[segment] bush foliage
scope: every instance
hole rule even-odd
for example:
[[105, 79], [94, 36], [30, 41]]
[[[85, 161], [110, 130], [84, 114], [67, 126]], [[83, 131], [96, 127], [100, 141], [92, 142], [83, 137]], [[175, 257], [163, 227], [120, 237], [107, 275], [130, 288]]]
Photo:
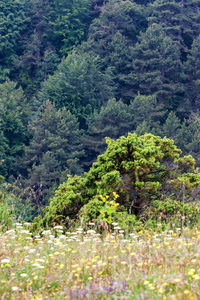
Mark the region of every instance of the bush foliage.
[[[60, 185], [51, 201], [49, 206], [45, 208], [45, 217], [39, 222], [46, 226], [51, 226], [55, 224], [61, 224], [69, 229], [72, 220], [78, 220], [83, 219], [87, 222], [89, 221], [100, 220], [110, 224], [112, 221], [127, 218], [132, 223], [136, 222], [139, 226], [140, 224], [135, 221], [144, 219], [145, 214], [150, 208], [155, 206], [157, 212], [160, 212], [156, 203], [162, 203], [164, 209], [165, 203], [170, 200], [177, 212], [177, 201], [181, 201], [185, 202], [197, 196], [200, 179], [200, 174], [194, 169], [195, 165], [195, 160], [190, 156], [185, 156], [180, 158], [181, 150], [174, 145], [174, 141], [165, 137], [163, 138], [149, 134], [138, 137], [135, 133], [129, 133], [127, 137], [123, 136], [116, 141], [109, 138], [107, 140], [108, 147], [104, 154], [100, 155], [89, 171], [84, 177], [78, 176], [69, 176], [68, 181]], [[187, 211], [186, 206], [183, 208]]]

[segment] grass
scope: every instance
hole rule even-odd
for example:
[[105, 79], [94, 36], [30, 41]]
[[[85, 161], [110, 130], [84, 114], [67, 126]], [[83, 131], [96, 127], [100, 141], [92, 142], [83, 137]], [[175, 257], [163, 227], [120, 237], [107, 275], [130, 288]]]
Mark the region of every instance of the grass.
[[174, 299], [200, 299], [200, 231], [196, 229], [177, 229], [163, 232], [143, 231], [125, 237], [123, 232], [118, 232], [101, 236], [92, 231], [85, 233], [81, 230], [63, 235], [62, 229], [58, 226], [51, 231], [44, 231], [40, 235], [32, 236], [28, 229], [28, 224], [18, 225], [13, 229], [0, 234], [0, 291], [1, 299], [107, 299]]

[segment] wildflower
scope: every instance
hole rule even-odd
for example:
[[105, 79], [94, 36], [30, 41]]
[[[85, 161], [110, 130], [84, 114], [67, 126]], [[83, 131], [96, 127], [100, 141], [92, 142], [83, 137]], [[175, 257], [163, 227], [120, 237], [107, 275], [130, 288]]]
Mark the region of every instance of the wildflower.
[[184, 293], [185, 294], [189, 294], [189, 290], [185, 290]]
[[181, 281], [181, 279], [179, 278], [177, 278], [173, 281], [177, 283]]
[[19, 289], [19, 288], [14, 286], [13, 288], [12, 286], [12, 291], [18, 291]]
[[36, 249], [31, 249], [30, 248], [29, 253], [33, 253], [36, 252]]
[[161, 294], [164, 293], [164, 289], [163, 291], [162, 287], [158, 290]]
[[96, 233], [96, 231], [92, 230], [88, 230], [87, 233], [94, 234], [92, 233]]
[[7, 264], [10, 263], [10, 260], [8, 259], [5, 259], [1, 260], [2, 265], [3, 264]]
[[200, 276], [196, 274], [191, 277], [195, 279], [200, 279]]
[[64, 226], [60, 226], [58, 225], [53, 228], [55, 229], [61, 229], [62, 231], [63, 227]]
[[20, 274], [21, 277], [27, 277], [27, 274], [25, 273]]
[[95, 225], [95, 223], [93, 222], [91, 222], [87, 224], [91, 225]]
[[190, 269], [187, 274], [189, 275], [193, 275], [195, 273], [195, 269]]
[[94, 278], [92, 277], [88, 277], [88, 280], [92, 280]]
[[64, 268], [64, 264], [60, 264], [60, 269], [63, 269]]

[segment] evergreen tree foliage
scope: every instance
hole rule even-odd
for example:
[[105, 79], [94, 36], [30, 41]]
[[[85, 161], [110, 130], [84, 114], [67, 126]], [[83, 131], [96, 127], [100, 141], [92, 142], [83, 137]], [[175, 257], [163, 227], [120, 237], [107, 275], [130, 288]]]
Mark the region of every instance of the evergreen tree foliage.
[[185, 60], [187, 55], [188, 50], [191, 46], [194, 38], [198, 36], [200, 32], [199, 33], [200, 28], [199, 24], [200, 18], [200, 0], [181, 0], [183, 1], [175, 0], [155, 0], [150, 6], [151, 10], [149, 20], [150, 24], [156, 23], [160, 25], [168, 36], [170, 36], [172, 40], [176, 43], [181, 51], [182, 55], [181, 56], [182, 60]]
[[132, 96], [132, 91], [128, 79], [128, 74], [132, 71], [131, 64], [132, 58], [131, 47], [136, 43], [139, 33], [147, 28], [147, 22], [145, 16], [145, 11], [138, 5], [129, 1], [113, 0], [105, 4], [102, 8], [102, 12], [98, 18], [94, 19], [89, 29], [88, 38], [86, 42], [81, 45], [82, 51], [89, 51], [101, 57], [101, 66], [103, 70], [110, 66], [113, 72], [116, 89], [115, 96], [117, 99], [121, 99], [128, 104]]
[[200, 36], [196, 39], [195, 39], [189, 52], [187, 61], [186, 62], [184, 68], [185, 66], [185, 72], [186, 80], [185, 85], [186, 83], [186, 98], [185, 105], [186, 107], [190, 112], [191, 108], [194, 112], [195, 111], [199, 108], [200, 92]]
[[17, 157], [23, 155], [23, 151], [24, 143], [28, 143], [29, 136], [27, 132], [27, 127], [30, 116], [30, 108], [25, 97], [21, 88], [16, 89], [16, 83], [9, 81], [3, 84], [0, 84], [0, 128], [1, 136], [0, 134], [2, 152], [1, 150], [1, 159], [3, 159], [3, 163], [0, 167], [0, 173], [7, 179], [11, 176], [17, 176]]
[[200, 165], [199, 152], [200, 154], [200, 134], [199, 136], [200, 128], [200, 121], [199, 112], [195, 113], [192, 113], [189, 119], [183, 122], [179, 131], [177, 142], [180, 148], [181, 147], [182, 147], [183, 153], [193, 155], [196, 161], [197, 166], [199, 167]]
[[56, 48], [62, 55], [66, 55], [76, 45], [84, 38], [87, 25], [89, 17], [90, 9], [90, 0], [70, 0], [66, 1], [62, 0], [50, 0], [50, 12], [48, 17], [48, 21], [52, 28], [52, 31], [48, 34], [48, 38]]
[[182, 71], [182, 66], [181, 61], [177, 59], [177, 57], [179, 50], [176, 44], [174, 44], [170, 37], [165, 34], [160, 25], [154, 24], [148, 28], [146, 32], [141, 34], [139, 41], [133, 49], [133, 63], [132, 61], [133, 72], [130, 77], [130, 78], [135, 95], [138, 91], [146, 95], [152, 95], [156, 94], [159, 103], [163, 103], [169, 107], [176, 107], [181, 100], [184, 92], [180, 82], [180, 78]]
[[17, 53], [21, 51], [21, 46], [18, 42], [21, 34], [23, 33], [26, 28], [27, 24], [27, 19], [24, 10], [24, 2], [13, 0], [6, 1], [2, 0], [0, 3], [0, 25], [1, 23], [0, 30], [0, 83], [2, 83], [8, 79], [10, 74], [14, 67], [14, 60], [17, 55]]
[[76, 118], [65, 108], [61, 109], [57, 111], [54, 105], [50, 101], [46, 101], [39, 109], [36, 119], [29, 124], [29, 130], [33, 137], [30, 143], [30, 145], [25, 147], [25, 156], [22, 162], [21, 161], [23, 174], [29, 178], [24, 180], [25, 187], [30, 186], [37, 192], [41, 189], [42, 191], [42, 200], [47, 195], [48, 189], [52, 188], [58, 184], [63, 172], [74, 174], [80, 174], [82, 170], [79, 163], [79, 158], [83, 153], [82, 146], [80, 143], [81, 134], [79, 130], [79, 125]]
[[99, 65], [100, 61], [99, 58], [86, 53], [80, 54], [76, 52], [72, 52], [67, 58], [62, 61], [54, 75], [49, 77], [49, 78], [44, 84], [41, 91], [38, 96], [40, 103], [49, 99], [51, 101], [55, 104], [58, 109], [64, 106], [71, 111], [74, 115], [78, 117], [81, 124], [84, 128], [85, 123], [85, 119], [95, 108], [99, 109], [101, 105], [107, 102], [109, 98], [113, 96], [113, 89], [112, 74], [110, 70], [102, 72]]
[[152, 131], [150, 132], [158, 133], [159, 128], [160, 126], [160, 122], [164, 116], [166, 112], [166, 110], [163, 105], [164, 104], [158, 104], [158, 101], [156, 95], [152, 96], [147, 96], [139, 94], [131, 101], [131, 102], [129, 106], [129, 113], [131, 114], [132, 118], [132, 127], [131, 125], [132, 130], [134, 130], [144, 122]]
[[[21, 45], [22, 43], [23, 51], [15, 61], [15, 72], [14, 76], [16, 77], [18, 82], [22, 87], [26, 93], [27, 97], [32, 98], [36, 91], [40, 88], [41, 82], [47, 79], [47, 72], [49, 70], [48, 75], [52, 75], [60, 61], [57, 53], [50, 41], [48, 40], [47, 35], [53, 30], [47, 19], [49, 15], [50, 11], [50, 4], [48, 0], [32, 0], [25, 3], [26, 13], [29, 19], [27, 30], [21, 35], [20, 40]], [[50, 65], [47, 69], [47, 57]]]
[[176, 115], [174, 111], [170, 112], [164, 124], [163, 125], [162, 132], [163, 130], [163, 136], [167, 136], [167, 137], [172, 139], [177, 143], [175, 144], [179, 144], [178, 141], [179, 137], [178, 136], [179, 130], [181, 126], [180, 121], [180, 119], [176, 117]]
[[86, 165], [96, 158], [100, 154], [104, 152], [106, 148], [106, 144], [105, 137], [109, 137], [113, 139], [117, 139], [122, 135], [124, 135], [131, 130], [132, 117], [129, 111], [129, 107], [121, 101], [117, 101], [113, 98], [108, 101], [105, 106], [101, 107], [100, 111], [95, 110], [93, 114], [89, 115], [87, 119], [87, 126], [88, 128], [86, 133], [83, 138], [83, 142], [85, 149], [86, 154], [87, 152], [87, 160], [89, 159], [89, 161], [84, 161]]

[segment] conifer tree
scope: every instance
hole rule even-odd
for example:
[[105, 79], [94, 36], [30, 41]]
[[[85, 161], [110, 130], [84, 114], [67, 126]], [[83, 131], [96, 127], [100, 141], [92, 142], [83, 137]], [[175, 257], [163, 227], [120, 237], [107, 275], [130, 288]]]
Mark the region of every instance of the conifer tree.
[[47, 16], [48, 21], [52, 28], [52, 31], [47, 34], [48, 38], [56, 48], [62, 55], [66, 55], [76, 45], [84, 38], [87, 25], [89, 17], [90, 9], [90, 0], [70, 0], [66, 1], [62, 0], [50, 0], [50, 12], [48, 18]]
[[14, 68], [14, 61], [17, 56], [18, 51], [21, 51], [21, 46], [18, 41], [20, 36], [26, 28], [27, 24], [27, 19], [24, 10], [25, 10], [24, 6], [24, 2], [14, 0], [6, 1], [4, 0], [0, 2], [0, 24], [1, 22], [0, 31], [0, 83], [2, 83], [7, 80], [8, 80], [11, 72]]
[[3, 161], [0, 167], [0, 172], [7, 179], [11, 176], [17, 176], [17, 164], [18, 156], [23, 156], [23, 150], [24, 144], [28, 142], [29, 137], [27, 131], [27, 127], [30, 116], [30, 108], [25, 97], [23, 92], [21, 88], [16, 89], [16, 83], [10, 81], [0, 84], [0, 117], [1, 147], [4, 149], [1, 153]]
[[173, 112], [170, 112], [164, 124], [163, 125], [162, 132], [163, 130], [163, 136], [167, 136], [169, 138], [174, 140], [177, 145], [178, 143], [178, 134], [179, 130], [177, 130], [181, 127], [180, 120], [181, 119], [177, 118], [175, 112], [171, 111]]
[[186, 62], [184, 66], [184, 68], [186, 79], [185, 83], [186, 85], [186, 101], [185, 105], [188, 110], [193, 109], [191, 110], [195, 111], [199, 108], [200, 92], [200, 36], [196, 39], [195, 39], [189, 52], [187, 61]]
[[31, 186], [36, 192], [42, 187], [42, 199], [47, 195], [47, 191], [50, 187], [58, 185], [62, 172], [67, 172], [73, 174], [80, 174], [82, 170], [79, 163], [79, 158], [83, 155], [82, 146], [80, 142], [81, 134], [79, 130], [79, 125], [76, 118], [69, 111], [64, 108], [57, 111], [54, 105], [53, 105], [48, 101], [39, 108], [36, 120], [32, 121], [29, 126], [29, 130], [33, 137], [30, 143], [30, 145], [25, 147], [25, 155], [21, 163], [22, 171], [25, 179], [24, 182], [25, 186]]
[[48, 99], [54, 103], [57, 108], [65, 107], [71, 111], [76, 117], [78, 117], [82, 127], [85, 127], [85, 120], [88, 114], [92, 112], [94, 108], [99, 109], [101, 105], [107, 102], [109, 98], [113, 96], [113, 90], [112, 73], [109, 69], [104, 72], [100, 70], [100, 61], [98, 57], [85, 53], [81, 54], [75, 51], [62, 61], [54, 75], [49, 77], [47, 81], [44, 84], [41, 91], [38, 96], [39, 102], [47, 101]]
[[176, 43], [181, 51], [181, 59], [185, 61], [187, 54], [188, 50], [191, 46], [193, 41], [199, 34], [200, 26], [199, 27], [200, 13], [200, 0], [155, 0], [150, 6], [150, 16], [149, 18], [150, 24], [156, 23], [160, 25], [168, 36]]
[[101, 57], [101, 67], [103, 70], [111, 66], [113, 72], [116, 89], [115, 94], [116, 99], [122, 99], [125, 103], [129, 104], [132, 96], [132, 89], [129, 83], [128, 76], [132, 70], [131, 65], [132, 58], [131, 47], [136, 43], [139, 33], [146, 30], [147, 26], [147, 21], [145, 17], [145, 11], [141, 6], [126, 0], [127, 1], [117, 0], [111, 0], [102, 7], [102, 11], [99, 18], [94, 19], [89, 29], [88, 38], [86, 42], [81, 45], [82, 51], [89, 51]]
[[178, 136], [177, 143], [180, 146], [182, 146], [183, 154], [191, 154], [195, 158], [197, 166], [199, 167], [200, 165], [200, 159], [199, 155], [200, 149], [200, 134], [199, 136], [200, 128], [200, 121], [199, 112], [191, 114], [189, 119], [184, 121], [180, 128]]
[[156, 95], [152, 96], [146, 96], [139, 94], [131, 101], [131, 102], [129, 106], [129, 111], [132, 117], [132, 130], [134, 130], [144, 122], [146, 122], [146, 125], [151, 127], [150, 128], [154, 130], [152, 132], [156, 133], [156, 128], [158, 130], [161, 119], [162, 119], [166, 112], [166, 110], [163, 105], [164, 104], [158, 104], [157, 100]]
[[84, 163], [86, 166], [90, 164], [92, 160], [96, 159], [97, 156], [105, 151], [106, 145], [105, 137], [109, 137], [113, 139], [117, 139], [122, 135], [126, 135], [131, 129], [132, 117], [129, 111], [128, 106], [121, 101], [116, 101], [116, 99], [110, 99], [106, 105], [101, 107], [100, 111], [96, 110], [87, 118], [87, 124], [88, 128], [86, 133], [83, 138], [83, 142], [87, 156]]
[[132, 64], [133, 70], [130, 76], [130, 80], [132, 83], [133, 90], [136, 94], [139, 90], [142, 94], [149, 95], [157, 95], [158, 103], [164, 103], [168, 107], [177, 107], [183, 96], [183, 89], [180, 83], [180, 78], [182, 71], [182, 64], [177, 58], [179, 50], [176, 44], [174, 44], [170, 37], [165, 34], [160, 25], [154, 24], [148, 28], [146, 32], [141, 34], [139, 41], [133, 49], [133, 55], [132, 53], [133, 60]]

